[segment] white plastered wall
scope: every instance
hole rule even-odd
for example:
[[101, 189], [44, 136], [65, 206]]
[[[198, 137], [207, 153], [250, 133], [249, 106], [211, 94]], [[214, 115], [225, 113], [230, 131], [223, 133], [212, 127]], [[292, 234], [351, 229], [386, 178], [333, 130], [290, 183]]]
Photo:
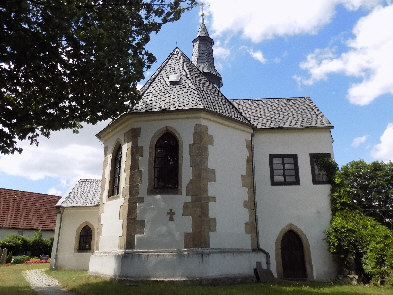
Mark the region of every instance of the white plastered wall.
[[215, 122], [204, 120], [203, 124], [208, 126], [209, 134], [213, 135], [214, 144], [209, 147], [209, 168], [215, 169], [216, 182], [209, 182], [209, 196], [216, 197], [216, 202], [210, 202], [209, 207], [211, 217], [216, 219], [216, 232], [210, 232], [210, 248], [236, 248], [251, 249], [251, 244], [250, 235], [245, 233], [245, 224], [249, 219], [249, 214], [248, 209], [244, 208], [244, 201], [248, 200], [247, 188], [242, 187], [242, 175], [246, 175], [246, 160], [248, 155], [248, 151], [246, 147], [246, 139], [251, 140], [251, 128], [241, 127], [233, 124], [226, 125]]
[[[171, 115], [163, 115], [152, 120], [147, 120], [141, 123], [141, 135], [139, 139], [139, 145], [143, 147], [143, 158], [140, 158], [139, 166], [142, 171], [142, 183], [140, 186], [140, 197], [144, 197], [144, 202], [138, 204], [138, 219], [145, 219], [145, 235], [136, 235], [136, 249], [144, 249], [148, 250], [159, 249], [180, 249], [184, 248], [184, 232], [191, 232], [191, 217], [187, 216], [182, 216], [184, 202], [190, 202], [190, 197], [186, 196], [186, 187], [191, 177], [189, 149], [189, 144], [192, 143], [193, 135], [194, 125], [201, 122], [198, 118], [175, 118]], [[147, 195], [148, 180], [149, 154], [149, 147], [153, 136], [160, 130], [165, 127], [178, 133], [181, 139], [183, 152], [182, 167], [180, 167], [182, 176], [181, 195], [161, 194]], [[174, 213], [173, 221], [170, 221], [167, 213], [171, 208]]]
[[[330, 198], [329, 199], [330, 185], [313, 185], [312, 180], [309, 153], [330, 153], [333, 157], [331, 133], [329, 129], [305, 129], [301, 130], [269, 130], [256, 132], [254, 143], [256, 196], [260, 247], [268, 251], [272, 259], [272, 271], [276, 276], [275, 243], [280, 231], [289, 224], [297, 226], [306, 236], [310, 244], [313, 270], [313, 276], [315, 280], [328, 280], [335, 277], [335, 266], [328, 250], [324, 232], [329, 225], [331, 217]], [[297, 154], [298, 158], [300, 185], [280, 186], [271, 186], [270, 177], [269, 154]]]
[[[250, 248], [250, 235], [245, 233], [245, 224], [248, 220], [248, 210], [242, 205], [247, 198], [247, 189], [242, 187], [241, 176], [246, 173], [246, 160], [248, 153], [245, 140], [250, 139], [251, 129], [245, 126], [201, 112], [187, 112], [175, 114], [171, 113], [155, 115], [137, 116], [107, 135], [103, 144], [108, 147], [108, 153], [112, 155], [117, 143], [123, 144], [123, 159], [122, 165], [124, 165], [127, 145], [123, 143], [124, 133], [133, 128], [141, 128], [141, 133], [138, 139], [138, 145], [143, 147], [143, 157], [139, 158], [139, 168], [142, 172], [142, 182], [139, 188], [139, 196], [144, 198], [144, 203], [138, 203], [137, 220], [145, 220], [144, 234], [136, 235], [135, 249], [149, 250], [158, 249], [184, 249], [184, 233], [191, 232], [191, 217], [182, 215], [184, 202], [190, 202], [191, 198], [186, 195], [186, 187], [192, 176], [192, 171], [190, 165], [189, 146], [193, 141], [194, 128], [196, 124], [208, 125], [208, 134], [214, 135], [214, 145], [209, 147], [209, 168], [216, 169], [216, 183], [209, 183], [209, 195], [216, 197], [216, 202], [210, 202], [210, 218], [216, 218], [217, 223], [216, 232], [210, 233], [211, 243], [211, 248]], [[157, 131], [166, 127], [173, 129], [181, 138], [183, 152], [182, 168], [182, 195], [155, 194], [150, 196], [147, 192], [148, 182], [149, 148], [151, 140]], [[107, 196], [110, 174], [111, 156], [105, 171], [106, 178], [105, 191], [103, 196], [104, 210], [101, 216], [102, 232], [99, 251], [109, 251], [118, 250], [118, 239], [122, 234], [122, 223], [119, 218], [120, 207], [123, 203], [122, 192], [125, 181], [125, 176], [122, 169], [120, 197], [112, 200]], [[167, 212], [171, 209], [175, 212], [174, 221], [170, 221]]]
[[93, 252], [77, 252], [78, 245], [75, 244], [80, 240], [78, 239], [80, 226], [86, 223], [93, 226], [92, 230], [93, 232], [93, 237], [92, 246], [94, 251], [94, 244], [95, 246], [94, 238], [96, 238], [96, 234], [98, 222], [98, 206], [92, 207], [73, 207], [65, 208], [61, 219], [61, 213], [58, 213], [57, 222], [52, 254], [52, 260], [55, 259], [55, 266], [51, 263], [51, 267], [55, 267], [61, 269], [87, 270], [88, 269], [90, 257]]
[[120, 181], [120, 189], [119, 196], [109, 196], [108, 194], [111, 190], [109, 189], [111, 173], [112, 158], [118, 147], [120, 145], [122, 149], [122, 167], [125, 167], [125, 157], [127, 149], [127, 145], [124, 142], [124, 131], [116, 133], [104, 143], [108, 150], [108, 156], [107, 166], [102, 168], [105, 170], [105, 179], [103, 197], [103, 212], [101, 215], [101, 220], [102, 228], [101, 235], [99, 239], [99, 251], [113, 251], [119, 249], [119, 237], [122, 236], [122, 222], [120, 219], [120, 209], [124, 202], [124, 198], [121, 196], [125, 181], [125, 177], [124, 168], [122, 171]]

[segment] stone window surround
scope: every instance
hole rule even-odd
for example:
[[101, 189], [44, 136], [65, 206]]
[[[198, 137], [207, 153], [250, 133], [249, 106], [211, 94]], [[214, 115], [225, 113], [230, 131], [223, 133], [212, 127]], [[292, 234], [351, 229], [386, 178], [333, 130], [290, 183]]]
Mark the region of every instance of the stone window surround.
[[322, 156], [326, 156], [327, 158], [331, 158], [331, 154], [329, 153], [311, 153], [309, 154], [310, 158], [310, 162], [312, 179], [312, 183], [315, 185], [325, 184], [329, 184], [328, 178], [324, 181], [318, 180], [316, 179], [315, 162], [316, 157], [320, 155]]
[[[119, 198], [121, 194], [122, 189], [121, 182], [124, 167], [121, 167], [120, 172], [120, 173], [119, 194], [115, 195], [113, 195], [113, 186], [115, 167], [115, 160], [116, 154], [119, 148], [122, 148], [122, 144], [120, 140], [121, 139], [117, 139], [112, 150], [110, 164], [110, 169], [109, 176], [110, 174], [109, 180], [108, 191], [107, 200], [114, 200]], [[121, 162], [122, 166], [124, 165], [123, 162], [123, 152]]]
[[[74, 248], [74, 252], [77, 253], [93, 253], [95, 249], [95, 232], [94, 227], [90, 222], [86, 221], [82, 223], [81, 223], [76, 230]], [[86, 225], [89, 226], [92, 232], [91, 249], [89, 250], [79, 250], [79, 240], [81, 231]]]
[[[147, 195], [155, 195], [159, 194], [170, 195], [182, 195], [182, 183], [183, 151], [183, 142], [179, 132], [171, 126], [165, 126], [165, 127], [158, 129], [151, 138], [149, 147], [148, 170], [148, 178]], [[178, 150], [179, 154], [178, 159], [178, 187], [174, 189], [154, 189], [154, 167], [155, 149], [155, 145], [157, 141], [163, 134], [168, 132], [172, 134], [177, 138], [178, 144]]]
[[300, 238], [303, 244], [304, 257], [307, 276], [307, 280], [310, 281], [314, 280], [313, 269], [311, 254], [310, 244], [307, 237], [301, 229], [294, 224], [290, 223], [283, 228], [280, 231], [275, 242], [275, 251], [276, 265], [277, 279], [283, 279], [283, 269], [282, 265], [281, 246], [281, 241], [285, 233], [291, 230], [295, 232]]
[[[297, 154], [269, 154], [270, 177], [272, 187], [273, 186], [281, 186], [296, 185], [300, 185], [299, 169], [298, 162], [298, 158]], [[295, 181], [293, 182], [285, 182], [287, 181], [281, 182], [275, 182], [274, 179], [273, 159], [274, 158], [283, 158], [285, 157], [290, 157], [294, 159]]]

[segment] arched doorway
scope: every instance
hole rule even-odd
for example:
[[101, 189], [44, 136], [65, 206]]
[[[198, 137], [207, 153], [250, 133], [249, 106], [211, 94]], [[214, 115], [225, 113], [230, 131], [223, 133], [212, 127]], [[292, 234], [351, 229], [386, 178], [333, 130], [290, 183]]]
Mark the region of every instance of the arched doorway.
[[283, 236], [281, 240], [281, 252], [282, 264], [283, 278], [286, 279], [303, 280], [307, 279], [307, 273], [306, 269], [305, 260], [304, 249], [302, 241], [298, 234], [292, 230], [288, 230]]

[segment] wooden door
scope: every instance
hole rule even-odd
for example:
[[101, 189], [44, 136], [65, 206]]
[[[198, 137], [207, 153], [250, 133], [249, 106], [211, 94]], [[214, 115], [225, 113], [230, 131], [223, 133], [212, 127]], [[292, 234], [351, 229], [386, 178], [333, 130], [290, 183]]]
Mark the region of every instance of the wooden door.
[[283, 272], [283, 278], [286, 279], [300, 280], [307, 279], [307, 274], [305, 265], [304, 250], [302, 241], [297, 233], [292, 230], [285, 233], [281, 241], [281, 252]]

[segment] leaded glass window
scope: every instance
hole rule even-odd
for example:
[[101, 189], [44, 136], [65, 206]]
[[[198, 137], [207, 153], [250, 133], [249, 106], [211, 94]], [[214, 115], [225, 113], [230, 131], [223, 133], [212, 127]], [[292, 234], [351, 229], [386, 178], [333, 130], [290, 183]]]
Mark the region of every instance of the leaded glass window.
[[92, 231], [90, 227], [87, 225], [85, 225], [80, 232], [79, 239], [79, 245], [78, 250], [83, 251], [91, 250], [92, 235]]
[[120, 191], [120, 182], [121, 168], [122, 154], [122, 150], [121, 146], [120, 146], [117, 151], [115, 156], [114, 163], [113, 183], [112, 190], [112, 195], [118, 195]]
[[174, 189], [178, 187], [178, 167], [179, 147], [178, 142], [175, 136], [168, 132], [162, 135], [157, 141], [155, 145], [154, 170], [154, 189]]

